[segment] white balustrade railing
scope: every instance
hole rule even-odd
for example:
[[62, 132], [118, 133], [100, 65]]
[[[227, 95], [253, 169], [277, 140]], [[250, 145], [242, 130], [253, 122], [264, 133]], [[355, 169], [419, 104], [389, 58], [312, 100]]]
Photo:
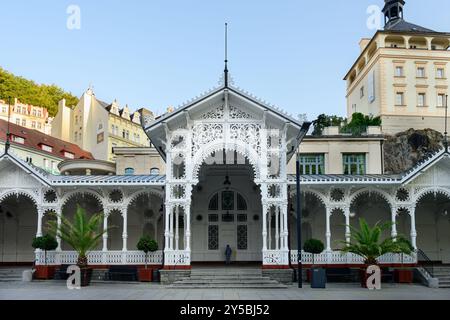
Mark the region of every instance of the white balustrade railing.
[[[93, 265], [145, 265], [145, 253], [141, 251], [91, 251], [88, 255], [88, 264]], [[35, 255], [36, 265], [69, 265], [77, 263], [78, 255], [75, 251], [48, 251], [46, 257], [47, 262], [45, 262], [44, 253], [43, 251], [36, 251]], [[154, 265], [162, 265], [162, 251], [155, 251], [157, 252], [148, 253], [147, 260], [147, 264]]]
[[[339, 251], [323, 252], [320, 254], [315, 254], [313, 262], [313, 254], [302, 251], [302, 263], [305, 264], [324, 264], [363, 264], [364, 260], [361, 256], [351, 253], [343, 253]], [[417, 263], [417, 258], [414, 252], [412, 255], [388, 253], [384, 255], [377, 259], [380, 264], [413, 264]], [[298, 260], [298, 254], [297, 250], [291, 250], [291, 262], [295, 264]]]
[[166, 252], [165, 250], [164, 264], [168, 266], [189, 266], [191, 262], [191, 256], [190, 251], [178, 250], [167, 250]]
[[289, 257], [289, 253], [288, 251], [276, 250], [265, 250], [267, 251], [263, 251], [263, 264], [266, 265], [274, 265], [272, 266], [281, 265], [288, 265], [289, 263], [288, 259]]

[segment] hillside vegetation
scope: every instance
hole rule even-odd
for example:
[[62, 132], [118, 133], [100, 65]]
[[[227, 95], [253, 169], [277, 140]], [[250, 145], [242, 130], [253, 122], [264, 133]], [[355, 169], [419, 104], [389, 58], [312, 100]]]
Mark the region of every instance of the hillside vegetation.
[[0, 99], [7, 101], [8, 97], [15, 98], [24, 103], [47, 108], [51, 116], [55, 116], [57, 112], [58, 102], [65, 97], [67, 106], [75, 106], [78, 102], [78, 98], [70, 93], [55, 85], [38, 84], [33, 81], [15, 75], [5, 70], [0, 67]]

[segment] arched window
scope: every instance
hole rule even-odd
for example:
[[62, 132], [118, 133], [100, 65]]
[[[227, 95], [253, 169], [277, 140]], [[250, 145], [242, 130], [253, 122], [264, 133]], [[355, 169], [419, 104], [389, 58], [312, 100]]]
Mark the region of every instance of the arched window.
[[126, 168], [125, 171], [125, 175], [134, 175], [134, 168]]
[[210, 199], [208, 207], [208, 210], [215, 211], [219, 210], [219, 206], [221, 210], [228, 211], [236, 210], [239, 211], [246, 211], [248, 208], [247, 203], [244, 197], [240, 193], [233, 191], [228, 190], [217, 193], [215, 193]]
[[210, 200], [209, 204], [208, 209], [209, 210], [215, 211], [218, 210], [218, 200], [219, 196], [217, 192]]
[[159, 175], [160, 173], [160, 169], [158, 168], [151, 168], [150, 173], [150, 175]]

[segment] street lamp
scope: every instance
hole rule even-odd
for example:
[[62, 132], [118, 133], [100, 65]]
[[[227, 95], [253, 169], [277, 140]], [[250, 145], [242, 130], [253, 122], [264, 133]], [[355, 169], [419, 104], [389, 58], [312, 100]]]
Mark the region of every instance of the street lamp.
[[298, 267], [297, 272], [298, 288], [302, 288], [302, 254], [301, 250], [302, 246], [301, 241], [301, 219], [302, 213], [301, 215], [300, 192], [300, 153], [297, 152], [296, 159], [296, 202], [297, 224], [297, 261]]
[[448, 131], [447, 133], [448, 126], [447, 128], [448, 122], [447, 124], [448, 118], [448, 95], [446, 95], [445, 100], [445, 126], [444, 139], [444, 143], [445, 149], [448, 153]]

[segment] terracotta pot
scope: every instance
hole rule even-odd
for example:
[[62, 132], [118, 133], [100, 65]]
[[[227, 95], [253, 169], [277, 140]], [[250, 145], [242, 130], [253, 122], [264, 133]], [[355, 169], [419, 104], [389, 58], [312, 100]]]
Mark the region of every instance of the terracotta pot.
[[139, 270], [139, 281], [142, 282], [150, 282], [152, 281], [152, 277], [153, 271], [151, 268], [144, 269], [146, 268], [142, 268], [140, 269]]
[[92, 268], [84, 267], [85, 268], [80, 268], [81, 276], [81, 287], [85, 287], [90, 285], [92, 274], [93, 269]]
[[361, 287], [363, 288], [367, 288], [367, 280], [369, 276], [367, 273], [367, 266], [363, 266], [365, 267], [361, 267], [359, 272], [360, 274], [360, 279]]
[[399, 283], [412, 283], [413, 281], [413, 271], [409, 269], [396, 269], [394, 272], [396, 282]]
[[36, 266], [36, 269], [34, 273], [34, 278], [37, 279], [44, 280], [48, 280], [53, 279], [55, 274], [56, 268], [56, 266], [52, 266], [38, 265], [40, 266]]

